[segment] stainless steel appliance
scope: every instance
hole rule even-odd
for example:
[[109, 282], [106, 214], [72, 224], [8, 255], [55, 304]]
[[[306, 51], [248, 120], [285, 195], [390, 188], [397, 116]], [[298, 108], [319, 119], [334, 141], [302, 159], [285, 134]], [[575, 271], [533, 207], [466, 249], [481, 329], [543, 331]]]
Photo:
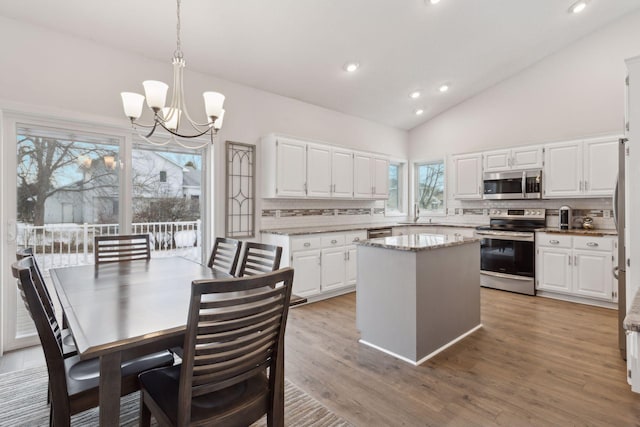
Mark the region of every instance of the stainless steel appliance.
[[625, 174], [626, 138], [619, 139], [619, 155], [618, 178], [613, 198], [613, 211], [616, 228], [618, 232], [618, 265], [614, 266], [613, 275], [617, 279], [618, 287], [618, 336], [619, 348], [622, 358], [626, 361], [626, 334], [623, 326], [623, 322], [626, 315], [626, 261], [625, 238], [625, 226], [626, 222], [625, 209]]
[[545, 210], [536, 208], [532, 209], [505, 209], [490, 209], [490, 226], [476, 227], [476, 236], [481, 238], [481, 286], [498, 289], [530, 295], [535, 295], [535, 230], [545, 227]]
[[390, 227], [381, 227], [377, 228], [371, 228], [367, 230], [367, 239], [380, 238], [392, 236], [392, 228]]
[[561, 206], [559, 209], [559, 228], [562, 230], [567, 230], [571, 228], [572, 216], [572, 211], [571, 207], [567, 206]]
[[483, 176], [484, 199], [540, 199], [542, 187], [541, 184], [542, 170], [536, 170], [511, 171], [505, 172], [486, 172]]

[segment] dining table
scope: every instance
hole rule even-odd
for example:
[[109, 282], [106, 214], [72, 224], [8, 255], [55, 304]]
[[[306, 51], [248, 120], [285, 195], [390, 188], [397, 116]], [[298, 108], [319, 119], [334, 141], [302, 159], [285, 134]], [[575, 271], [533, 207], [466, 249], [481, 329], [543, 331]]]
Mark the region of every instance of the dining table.
[[146, 260], [55, 268], [50, 270], [51, 278], [75, 341], [80, 359], [100, 358], [99, 403], [99, 421], [101, 426], [118, 426], [120, 414], [121, 362], [132, 358], [182, 345], [186, 328], [192, 281], [203, 279], [224, 279], [232, 276], [183, 257], [165, 257]]

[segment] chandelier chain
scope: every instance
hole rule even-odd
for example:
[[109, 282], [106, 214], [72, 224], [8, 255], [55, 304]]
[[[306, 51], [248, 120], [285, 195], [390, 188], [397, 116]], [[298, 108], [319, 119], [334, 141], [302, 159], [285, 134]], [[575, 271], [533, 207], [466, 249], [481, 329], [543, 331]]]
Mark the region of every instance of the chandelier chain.
[[177, 47], [175, 52], [174, 53], [174, 57], [180, 58], [184, 57], [183, 56], [181, 49], [181, 18], [180, 13], [181, 7], [181, 0], [177, 0], [177, 13], [176, 11], [177, 19], [176, 30], [177, 34], [176, 43]]

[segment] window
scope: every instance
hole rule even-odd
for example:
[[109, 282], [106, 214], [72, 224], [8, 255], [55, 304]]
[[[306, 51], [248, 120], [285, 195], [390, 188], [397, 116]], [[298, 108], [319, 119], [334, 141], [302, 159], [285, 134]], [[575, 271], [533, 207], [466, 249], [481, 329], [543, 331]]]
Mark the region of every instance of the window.
[[389, 197], [386, 202], [386, 213], [401, 213], [403, 210], [402, 186], [403, 180], [403, 164], [398, 162], [390, 162], [389, 167], [389, 182], [388, 187], [389, 193]]
[[437, 160], [439, 161], [415, 163], [415, 170], [416, 183], [415, 188], [415, 200], [422, 214], [426, 215], [441, 214], [445, 214], [446, 210], [445, 204], [446, 200], [445, 183], [445, 169], [444, 160]]
[[167, 181], [167, 172], [163, 170], [164, 171], [160, 171], [160, 175], [159, 180], [161, 183], [166, 183]]

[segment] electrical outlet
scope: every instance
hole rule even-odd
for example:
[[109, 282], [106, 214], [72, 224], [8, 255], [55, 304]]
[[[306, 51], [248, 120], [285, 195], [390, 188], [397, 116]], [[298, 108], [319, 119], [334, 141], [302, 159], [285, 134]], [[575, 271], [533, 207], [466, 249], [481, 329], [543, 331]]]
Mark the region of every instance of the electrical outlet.
[[610, 218], [611, 216], [611, 211], [608, 209], [604, 209], [603, 212], [603, 217], [606, 218]]

